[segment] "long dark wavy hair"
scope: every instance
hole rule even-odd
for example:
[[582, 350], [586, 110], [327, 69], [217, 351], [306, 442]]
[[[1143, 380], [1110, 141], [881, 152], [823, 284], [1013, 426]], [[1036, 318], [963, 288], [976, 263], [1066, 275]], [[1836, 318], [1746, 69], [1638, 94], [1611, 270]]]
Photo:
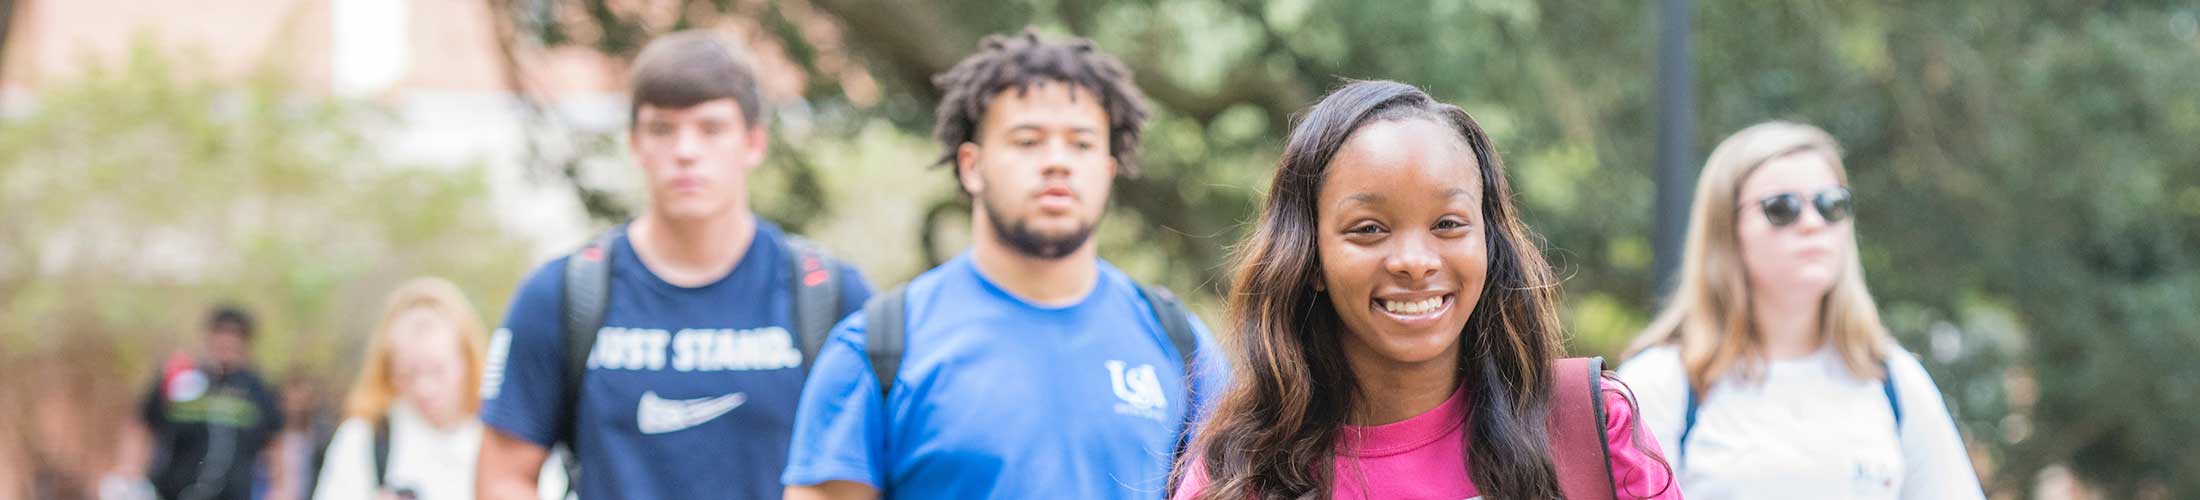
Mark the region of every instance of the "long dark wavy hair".
[[1489, 257], [1485, 285], [1462, 333], [1458, 375], [1472, 402], [1466, 440], [1470, 478], [1486, 499], [1553, 499], [1561, 496], [1544, 422], [1549, 411], [1550, 362], [1558, 355], [1561, 324], [1556, 314], [1557, 282], [1528, 230], [1518, 218], [1502, 162], [1482, 128], [1461, 108], [1436, 101], [1414, 86], [1388, 81], [1358, 81], [1343, 85], [1302, 114], [1293, 127], [1253, 234], [1238, 250], [1237, 272], [1229, 303], [1233, 383], [1220, 400], [1196, 444], [1211, 482], [1198, 499], [1323, 499], [1331, 495], [1337, 435], [1362, 402], [1339, 339], [1347, 333], [1325, 293], [1315, 290], [1322, 274], [1318, 252], [1317, 199], [1332, 158], [1360, 126], [1384, 121], [1423, 120], [1450, 126], [1471, 149], [1480, 167], [1481, 206]]

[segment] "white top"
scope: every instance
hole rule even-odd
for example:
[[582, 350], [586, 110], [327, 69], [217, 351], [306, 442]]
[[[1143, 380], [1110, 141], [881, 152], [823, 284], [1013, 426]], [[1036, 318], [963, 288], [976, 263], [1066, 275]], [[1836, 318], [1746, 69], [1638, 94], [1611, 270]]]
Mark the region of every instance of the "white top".
[[[470, 500], [474, 498], [476, 464], [482, 440], [482, 424], [470, 417], [448, 431], [436, 429], [408, 405], [400, 402], [393, 405], [388, 414], [390, 438], [385, 488], [411, 488], [420, 500]], [[374, 473], [374, 423], [361, 419], [346, 419], [332, 437], [313, 496], [313, 500], [376, 500], [378, 491], [372, 477]], [[538, 495], [544, 500], [562, 499], [566, 481], [555, 456], [548, 460], [538, 484]]]
[[1738, 377], [1723, 377], [1703, 397], [1684, 457], [1679, 444], [1687, 396], [1687, 380], [1677, 347], [1666, 345], [1645, 350], [1621, 366], [1617, 374], [1638, 396], [1642, 424], [1654, 433], [1681, 481], [1682, 491], [1691, 500], [1715, 500], [1740, 498], [1958, 500], [1984, 498], [1973, 467], [1936, 385], [1915, 357], [1895, 346], [1888, 364], [1903, 414], [1899, 433], [1881, 381], [1862, 379], [1850, 373], [1830, 347], [1798, 359], [1767, 361], [1761, 385], [1741, 382]]

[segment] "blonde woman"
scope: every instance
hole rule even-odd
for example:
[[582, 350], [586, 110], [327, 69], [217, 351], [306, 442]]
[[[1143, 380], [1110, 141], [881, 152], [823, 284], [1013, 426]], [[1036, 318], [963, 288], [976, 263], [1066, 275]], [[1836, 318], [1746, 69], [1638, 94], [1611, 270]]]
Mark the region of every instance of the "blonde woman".
[[1917, 359], [1890, 339], [1866, 287], [1857, 253], [1852, 198], [1836, 141], [1820, 128], [1788, 122], [1769, 122], [1738, 131], [1715, 148], [1700, 174], [1678, 285], [1668, 305], [1633, 344], [1618, 374], [1640, 397], [1643, 421], [1673, 460], [1689, 498], [1982, 499], [1973, 468], [1937, 388]]
[[[402, 284], [390, 297], [368, 343], [363, 370], [346, 399], [346, 419], [331, 440], [314, 496], [315, 500], [400, 499], [464, 500], [473, 498], [475, 462], [483, 435], [477, 416], [487, 334], [476, 312], [456, 285], [438, 278], [418, 278]], [[545, 487], [542, 491], [562, 491], [562, 477], [544, 479], [561, 484], [556, 489]]]

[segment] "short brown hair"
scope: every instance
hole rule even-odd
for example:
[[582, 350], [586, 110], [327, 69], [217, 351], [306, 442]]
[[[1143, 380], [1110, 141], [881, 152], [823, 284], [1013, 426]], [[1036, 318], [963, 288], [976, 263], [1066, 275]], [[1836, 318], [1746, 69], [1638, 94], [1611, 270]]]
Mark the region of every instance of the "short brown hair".
[[633, 125], [643, 104], [664, 108], [683, 108], [722, 98], [732, 98], [739, 106], [747, 126], [756, 127], [763, 112], [756, 74], [743, 47], [719, 34], [698, 29], [671, 33], [655, 38], [637, 56], [630, 76], [633, 89], [630, 102], [629, 125]]
[[[1076, 38], [1050, 41], [1041, 39], [1036, 30], [1028, 28], [1016, 36], [990, 35], [980, 43], [980, 51], [933, 78], [944, 94], [936, 111], [935, 138], [946, 150], [936, 164], [953, 164], [960, 144], [975, 142], [978, 129], [994, 95], [1010, 88], [1025, 90], [1034, 84], [1050, 82], [1068, 83], [1096, 94], [1107, 116], [1110, 151], [1122, 173], [1137, 174], [1136, 156], [1143, 124], [1151, 113], [1145, 98], [1133, 81], [1133, 74], [1120, 60], [1101, 51], [1090, 39]], [[961, 170], [953, 169], [959, 181]]]

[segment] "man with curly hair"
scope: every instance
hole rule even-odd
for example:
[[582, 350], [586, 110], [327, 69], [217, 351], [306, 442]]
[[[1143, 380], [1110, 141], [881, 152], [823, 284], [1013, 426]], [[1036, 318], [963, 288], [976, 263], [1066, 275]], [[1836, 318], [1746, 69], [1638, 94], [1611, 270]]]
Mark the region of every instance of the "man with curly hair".
[[877, 298], [839, 325], [819, 358], [798, 407], [788, 467], [782, 477], [789, 498], [1151, 498], [1161, 496], [1199, 400], [1219, 393], [1223, 363], [1202, 324], [1164, 291], [1140, 285], [1098, 256], [1093, 235], [1117, 174], [1135, 172], [1135, 155], [1148, 108], [1125, 65], [1084, 39], [1047, 40], [1028, 30], [1020, 35], [987, 37], [977, 52], [934, 79], [943, 92], [934, 133], [961, 187], [973, 202], [971, 250]]

